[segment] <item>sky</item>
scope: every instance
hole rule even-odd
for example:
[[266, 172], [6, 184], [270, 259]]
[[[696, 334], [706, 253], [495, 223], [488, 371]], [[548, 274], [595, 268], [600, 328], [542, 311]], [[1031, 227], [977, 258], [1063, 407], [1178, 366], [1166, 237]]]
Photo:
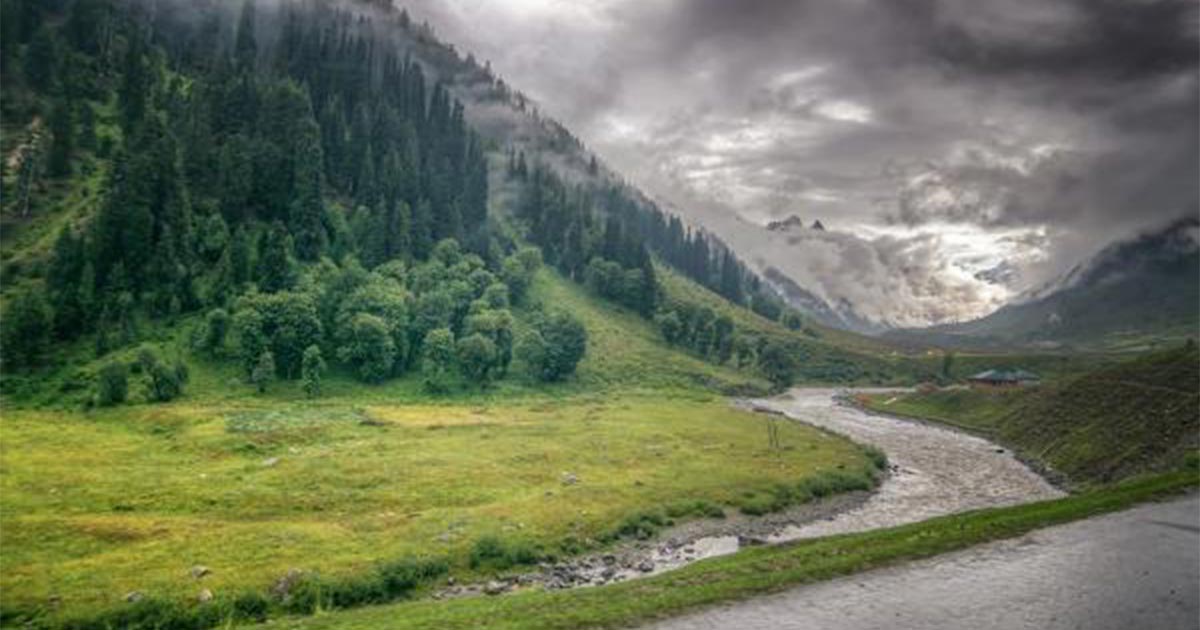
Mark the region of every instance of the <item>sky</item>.
[[[974, 318], [1057, 276], [1110, 242], [1198, 212], [1198, 17], [1195, 0], [655, 0], [413, 0], [408, 9], [458, 48], [490, 62], [497, 73], [537, 102], [541, 111], [561, 121], [608, 164], [664, 205], [727, 240], [744, 259], [758, 267], [774, 266], [832, 304], [850, 304], [865, 317], [895, 325], [915, 326]], [[809, 223], [819, 219], [828, 230], [767, 231], [764, 224], [795, 214]]]

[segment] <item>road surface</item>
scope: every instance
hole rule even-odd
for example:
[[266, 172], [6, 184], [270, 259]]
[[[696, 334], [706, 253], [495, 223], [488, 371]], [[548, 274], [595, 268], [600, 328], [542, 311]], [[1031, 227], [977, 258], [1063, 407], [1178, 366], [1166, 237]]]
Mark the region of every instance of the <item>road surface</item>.
[[653, 626], [655, 630], [735, 629], [740, 630], [794, 630], [941, 629], [1008, 630], [1013, 629], [1168, 630], [1200, 628], [1200, 495], [1164, 503], [1143, 505], [1130, 510], [1036, 531], [1014, 540], [990, 543], [962, 551], [888, 569], [882, 569], [694, 613]]

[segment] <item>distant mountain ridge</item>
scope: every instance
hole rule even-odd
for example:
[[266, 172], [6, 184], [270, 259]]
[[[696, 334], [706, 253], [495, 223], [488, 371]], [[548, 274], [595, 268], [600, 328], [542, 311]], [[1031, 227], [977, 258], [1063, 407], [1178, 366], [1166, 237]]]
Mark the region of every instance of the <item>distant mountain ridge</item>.
[[[805, 229], [804, 220], [798, 216], [793, 214], [782, 220], [772, 221], [767, 224], [766, 229], [773, 232], [785, 232], [795, 230]], [[809, 227], [809, 229], [820, 231], [824, 231], [825, 227], [820, 220], [815, 220]]]
[[763, 272], [764, 281], [790, 305], [823, 325], [866, 334], [876, 334], [887, 330], [887, 326], [864, 318], [849, 303], [831, 304], [801, 286], [791, 278], [773, 266], [769, 266]]
[[884, 335], [899, 341], [920, 339], [946, 345], [982, 345], [1008, 343], [1049, 346], [1068, 344], [1119, 346], [1139, 343], [1159, 337], [1195, 336], [1200, 319], [1200, 219], [1185, 216], [1161, 229], [1111, 244], [1090, 259], [1074, 267], [1056, 279], [1020, 295], [1015, 301], [984, 317], [969, 322], [936, 326], [925, 329], [892, 331]]

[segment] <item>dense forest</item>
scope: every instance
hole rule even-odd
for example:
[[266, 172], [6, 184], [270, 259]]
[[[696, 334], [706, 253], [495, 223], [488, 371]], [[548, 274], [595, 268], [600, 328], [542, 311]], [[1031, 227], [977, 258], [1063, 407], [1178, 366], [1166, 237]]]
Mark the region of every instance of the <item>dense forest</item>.
[[[655, 264], [667, 264], [732, 301], [799, 329], [800, 318], [767, 293], [724, 244], [640, 199], [623, 184], [602, 178], [573, 184], [535, 156], [485, 140], [471, 129], [450, 86], [406, 49], [406, 41], [430, 37], [428, 27], [412, 24], [407, 13], [373, 3], [344, 4], [314, 0], [261, 8], [256, 3], [3, 0], [5, 216], [31, 221], [75, 183], [96, 181], [95, 207], [58, 226], [52, 247], [42, 258], [5, 261], [6, 300], [3, 348], [7, 368], [39, 368], [47, 346], [93, 336], [95, 356], [137, 345], [144, 325], [201, 312], [203, 322], [192, 335], [193, 350], [240, 362], [246, 379], [263, 389], [275, 378], [300, 379], [314, 396], [327, 362], [337, 362], [368, 383], [420, 369], [432, 391], [443, 387], [451, 370], [478, 384], [504, 376], [515, 354], [523, 354], [538, 377], [553, 380], [568, 376], [586, 349], [586, 330], [567, 313], [537, 313], [522, 344], [515, 340], [513, 312], [543, 260], [600, 295], [658, 322], [666, 339], [722, 364], [736, 356], [740, 366], [768, 356], [762, 340], [737, 339], [732, 322], [706, 309], [662, 299]], [[161, 377], [164, 400], [181, 390], [187, 371], [144, 347], [132, 368]], [[489, 216], [489, 151], [503, 180], [521, 191], [511, 218]], [[100, 369], [98, 401], [108, 403], [123, 400], [125, 365]]]

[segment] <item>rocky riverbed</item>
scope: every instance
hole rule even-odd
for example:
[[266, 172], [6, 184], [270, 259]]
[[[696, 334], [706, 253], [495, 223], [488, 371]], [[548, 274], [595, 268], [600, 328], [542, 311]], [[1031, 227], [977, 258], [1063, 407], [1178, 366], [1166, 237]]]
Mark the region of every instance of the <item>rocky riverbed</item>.
[[537, 572], [514, 575], [482, 584], [452, 585], [436, 594], [440, 598], [500, 593], [527, 586], [558, 589], [600, 585], [672, 570], [698, 560], [732, 553], [743, 547], [893, 526], [962, 511], [1054, 498], [1064, 494], [1003, 449], [983, 439], [934, 425], [869, 414], [839, 401], [847, 390], [819, 389], [796, 389], [775, 398], [740, 401], [741, 405], [760, 412], [780, 414], [880, 448], [889, 456], [889, 475], [875, 493], [850, 493], [756, 518], [733, 513], [725, 519], [702, 519], [671, 528], [656, 540], [628, 543], [608, 552], [541, 566]]

